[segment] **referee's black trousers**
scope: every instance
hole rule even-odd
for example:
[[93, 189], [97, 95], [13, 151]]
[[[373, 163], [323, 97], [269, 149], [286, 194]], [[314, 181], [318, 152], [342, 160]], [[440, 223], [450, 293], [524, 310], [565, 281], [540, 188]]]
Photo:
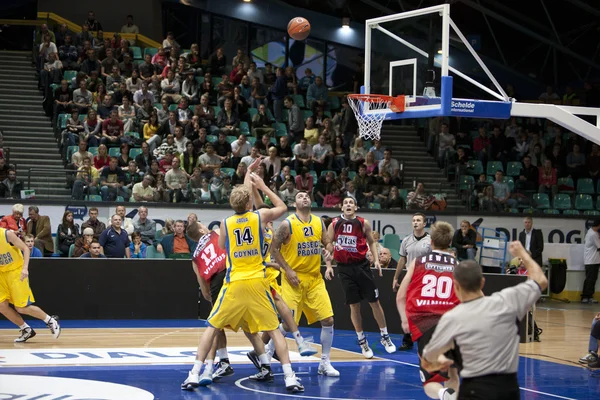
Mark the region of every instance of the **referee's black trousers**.
[[520, 400], [520, 391], [516, 374], [492, 374], [484, 376], [472, 378], [463, 378], [459, 389], [458, 400]]

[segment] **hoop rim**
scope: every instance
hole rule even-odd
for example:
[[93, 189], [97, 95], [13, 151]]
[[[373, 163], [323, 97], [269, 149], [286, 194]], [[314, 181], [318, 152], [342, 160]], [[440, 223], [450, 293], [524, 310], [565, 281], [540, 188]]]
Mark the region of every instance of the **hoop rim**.
[[380, 101], [391, 101], [395, 98], [393, 96], [378, 94], [348, 94], [347, 97], [361, 101], [371, 102]]

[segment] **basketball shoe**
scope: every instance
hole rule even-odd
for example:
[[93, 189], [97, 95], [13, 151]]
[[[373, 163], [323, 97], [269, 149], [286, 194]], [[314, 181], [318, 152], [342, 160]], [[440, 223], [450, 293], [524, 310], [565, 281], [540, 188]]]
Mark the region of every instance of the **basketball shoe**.
[[284, 377], [286, 388], [286, 390], [293, 392], [304, 392], [304, 387], [294, 373], [290, 374], [292, 375], [287, 375]]
[[249, 352], [248, 351], [247, 356], [256, 368], [259, 370], [261, 369], [261, 364], [258, 356], [256, 352], [256, 351], [253, 350]]
[[271, 382], [275, 379], [274, 378], [272, 371], [269, 365], [265, 365], [260, 367], [260, 369], [258, 373], [250, 376], [249, 379], [254, 381], [265, 382]]
[[200, 383], [200, 376], [199, 374], [195, 374], [190, 371], [188, 374], [188, 378], [181, 384], [181, 389], [184, 390], [192, 390], [200, 386], [199, 381]]
[[298, 349], [299, 353], [302, 357], [306, 357], [311, 356], [317, 353], [317, 351], [312, 345], [312, 337], [308, 338], [304, 338], [304, 340], [298, 345]]
[[212, 375], [212, 380], [217, 380], [223, 377], [230, 376], [234, 374], [234, 371], [230, 364], [228, 359], [224, 359], [226, 360], [221, 360], [217, 363], [215, 367], [215, 371]]
[[318, 374], [321, 375], [332, 377], [339, 377], [340, 375], [339, 371], [332, 367], [331, 363], [327, 360], [322, 359], [319, 365], [318, 370]]
[[585, 364], [596, 361], [598, 358], [598, 356], [596, 352], [590, 351], [589, 354], [586, 355], [580, 358], [579, 361], [580, 363]]
[[392, 341], [388, 333], [383, 335], [381, 335], [381, 339], [380, 341], [381, 343], [384, 347], [387, 353], [391, 354], [392, 353], [396, 352], [396, 347]]
[[46, 324], [50, 331], [54, 339], [56, 339], [60, 336], [61, 332], [61, 329], [58, 321], [59, 317], [55, 315], [54, 315], [50, 317], [50, 319], [47, 324]]
[[364, 338], [359, 340], [358, 343], [361, 349], [361, 351], [364, 357], [368, 359], [373, 358], [373, 352], [369, 346], [369, 345], [367, 340], [365, 336]]
[[27, 327], [27, 328], [20, 330], [21, 335], [13, 341], [16, 343], [22, 343], [36, 336], [36, 332], [30, 327]]

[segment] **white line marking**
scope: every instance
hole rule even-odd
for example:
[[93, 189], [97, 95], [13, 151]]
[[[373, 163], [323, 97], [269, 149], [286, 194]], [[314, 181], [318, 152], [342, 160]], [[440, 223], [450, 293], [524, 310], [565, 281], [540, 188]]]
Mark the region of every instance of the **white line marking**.
[[[368, 398], [358, 398], [360, 399], [352, 398], [345, 398], [328, 397], [312, 396], [304, 395], [303, 392], [297, 392], [293, 394], [283, 393], [278, 393], [260, 390], [246, 387], [242, 385], [242, 382], [248, 380], [249, 376], [245, 378], [242, 378], [236, 381], [235, 385], [241, 389], [263, 394], [269, 395], [273, 395], [283, 397], [289, 397], [298, 398], [299, 396], [304, 399], [330, 400], [365, 400]], [[297, 372], [296, 375], [308, 374], [308, 372]], [[281, 373], [272, 375], [279, 376], [284, 375]], [[416, 400], [414, 399], [402, 399], [405, 400]], [[332, 379], [330, 378], [324, 378], [327, 379]]]

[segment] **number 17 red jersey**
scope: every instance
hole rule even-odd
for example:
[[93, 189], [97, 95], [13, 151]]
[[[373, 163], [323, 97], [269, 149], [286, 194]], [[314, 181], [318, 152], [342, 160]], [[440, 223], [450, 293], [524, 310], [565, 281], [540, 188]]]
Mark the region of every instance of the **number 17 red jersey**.
[[219, 235], [213, 231], [201, 238], [193, 254], [193, 260], [200, 276], [209, 284], [213, 276], [226, 269], [226, 252], [218, 246]]
[[412, 337], [416, 341], [427, 331], [436, 326], [442, 315], [456, 306], [460, 302], [455, 294], [453, 286], [453, 272], [457, 261], [451, 254], [439, 251], [434, 251], [416, 259], [413, 275], [407, 289], [406, 306], [406, 312]]

